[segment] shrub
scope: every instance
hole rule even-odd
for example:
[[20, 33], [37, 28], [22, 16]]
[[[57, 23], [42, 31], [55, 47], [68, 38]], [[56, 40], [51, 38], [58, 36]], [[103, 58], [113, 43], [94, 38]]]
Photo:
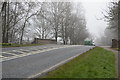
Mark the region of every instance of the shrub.
[[11, 46], [13, 44], [11, 43], [0, 43], [0, 45], [5, 46]]

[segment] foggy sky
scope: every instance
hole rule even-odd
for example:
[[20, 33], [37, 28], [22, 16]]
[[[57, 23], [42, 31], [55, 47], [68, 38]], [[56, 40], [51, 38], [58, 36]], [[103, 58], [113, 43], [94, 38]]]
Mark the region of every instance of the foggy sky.
[[79, 0], [77, 1], [81, 1], [83, 6], [85, 10], [86, 19], [87, 23], [87, 28], [90, 33], [95, 37], [99, 37], [103, 35], [104, 35], [104, 31], [107, 26], [107, 23], [103, 20], [96, 20], [99, 19], [103, 17], [102, 12], [105, 12], [105, 10], [108, 10], [108, 3], [112, 0]]
[[[59, 1], [70, 2], [68, 1], [77, 2], [81, 2], [85, 10], [85, 15], [87, 24], [87, 28], [90, 33], [95, 37], [99, 37], [103, 35], [104, 33], [104, 31], [107, 26], [107, 22], [106, 22], [102, 20], [98, 20], [95, 18], [101, 18], [104, 16], [100, 13], [103, 12], [105, 12], [103, 11], [109, 9], [107, 8], [108, 6], [108, 2], [113, 1], [113, 0], [58, 0]], [[35, 0], [36, 1], [34, 2], [41, 1], [43, 0]], [[48, 2], [51, 0], [46, 0], [44, 1]], [[34, 0], [27, 0], [30, 1], [34, 1]], [[56, 1], [57, 0], [52, 0], [52, 1]], [[16, 1], [20, 1], [19, 0], [16, 0]], [[118, 1], [116, 0], [114, 0], [114, 1]], [[22, 1], [24, 0], [20, 0], [21, 1]]]

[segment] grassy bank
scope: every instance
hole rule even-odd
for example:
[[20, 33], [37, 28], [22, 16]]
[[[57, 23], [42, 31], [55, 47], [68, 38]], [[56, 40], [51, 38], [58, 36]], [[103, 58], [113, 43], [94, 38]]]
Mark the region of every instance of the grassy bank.
[[48, 75], [43, 78], [115, 78], [116, 76], [115, 61], [115, 54], [110, 51], [108, 51], [102, 48], [98, 47], [95, 48], [81, 55], [67, 63], [48, 73]]
[[34, 46], [44, 45], [46, 44], [17, 44], [5, 43], [1, 43], [0, 46], [4, 47], [3, 48], [16, 47], [21, 47]]
[[110, 48], [114, 50], [120, 51], [120, 49], [118, 48]]

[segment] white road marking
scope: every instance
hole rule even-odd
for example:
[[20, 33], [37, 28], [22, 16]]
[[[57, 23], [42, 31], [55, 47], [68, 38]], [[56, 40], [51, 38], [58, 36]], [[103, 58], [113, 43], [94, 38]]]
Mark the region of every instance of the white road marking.
[[[55, 47], [57, 48], [47, 49], [43, 50], [45, 49], [36, 51], [31, 51], [30, 53], [26, 53], [17, 55], [15, 53], [15, 56], [8, 57], [2, 58], [2, 61], [5, 61], [13, 59], [22, 57], [30, 55], [37, 54], [44, 52], [53, 50], [62, 48], [66, 48], [76, 46], [81, 46], [79, 45], [69, 45], [71, 46], [66, 45], [68, 46], [57, 47], [59, 48]], [[19, 49], [19, 50], [23, 50], [24, 51], [23, 49]], [[2, 53], [6, 53], [8, 52], [4, 52]], [[10, 52], [9, 54], [11, 54]], [[1, 61], [0, 60], [0, 62], [1, 62]]]
[[[15, 54], [10, 52], [6, 52], [5, 54], [9, 54], [14, 56], [18, 56]], [[3, 52], [3, 54], [4, 54], [4, 53]], [[11, 57], [11, 56], [10, 55], [10, 57]]]
[[5, 53], [6, 54], [14, 55], [12, 56], [5, 57], [4, 55], [3, 59], [4, 57], [7, 58], [15, 56], [19, 56], [18, 55], [10, 52], [5, 52], [3, 54]]
[[26, 53], [19, 50], [13, 50], [11, 51], [15, 52], [24, 53], [22, 54]]
[[82, 54], [78, 54], [76, 55], [71, 57], [60, 62], [53, 66], [51, 66], [51, 67], [44, 70], [39, 73], [36, 74], [29, 77], [27, 78], [35, 78], [39, 76], [44, 73], [51, 71], [53, 69], [54, 69], [59, 66], [71, 60], [80, 55]]
[[0, 57], [0, 63], [2, 60], [3, 56], [1, 54]]
[[18, 50], [23, 51], [28, 51], [30, 50], [20, 49]]
[[0, 59], [1, 58], [4, 56], [0, 55]]
[[6, 52], [1, 52], [4, 53], [8, 53]]
[[8, 58], [5, 58], [1, 61], [5, 61], [17, 58], [26, 56], [36, 54], [43, 52], [49, 51], [52, 50], [57, 49], [59, 48], [55, 48], [53, 49], [49, 49], [41, 51], [41, 50], [29, 53], [30, 54], [24, 54], [20, 55], [12, 56]]

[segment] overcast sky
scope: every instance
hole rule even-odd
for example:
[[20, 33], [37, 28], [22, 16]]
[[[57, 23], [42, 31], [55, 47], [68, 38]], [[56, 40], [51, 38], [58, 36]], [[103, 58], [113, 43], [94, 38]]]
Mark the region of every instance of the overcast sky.
[[83, 7], [85, 8], [85, 12], [87, 24], [87, 27], [89, 31], [93, 36], [98, 37], [103, 35], [104, 33], [105, 28], [107, 27], [107, 23], [105, 21], [101, 20], [97, 20], [97, 18], [101, 18], [104, 16], [100, 13], [103, 12], [105, 12], [103, 11], [109, 9], [107, 8], [108, 6], [108, 2], [112, 1], [110, 0], [77, 0], [81, 2], [82, 2]]

